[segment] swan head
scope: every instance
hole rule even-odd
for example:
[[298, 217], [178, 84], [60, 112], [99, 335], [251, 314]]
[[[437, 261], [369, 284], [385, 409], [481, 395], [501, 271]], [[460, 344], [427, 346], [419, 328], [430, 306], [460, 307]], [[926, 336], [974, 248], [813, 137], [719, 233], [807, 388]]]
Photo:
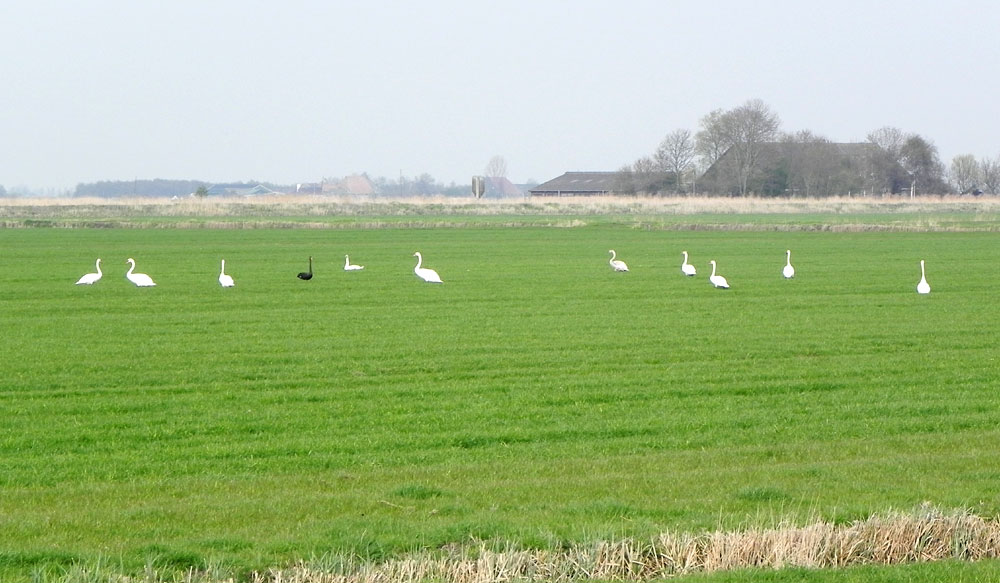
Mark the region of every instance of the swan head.
[[421, 257], [421, 253], [418, 251], [413, 254], [414, 257]]
[[135, 263], [134, 259], [132, 258], [128, 258], [126, 262], [127, 263], [134, 265]]

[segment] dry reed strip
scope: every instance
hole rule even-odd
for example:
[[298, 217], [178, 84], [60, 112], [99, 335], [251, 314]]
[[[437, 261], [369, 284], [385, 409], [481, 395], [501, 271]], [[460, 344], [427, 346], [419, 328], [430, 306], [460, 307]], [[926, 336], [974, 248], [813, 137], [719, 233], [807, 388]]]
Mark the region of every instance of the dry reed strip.
[[1000, 213], [1000, 197], [987, 196], [973, 198], [966, 196], [872, 197], [781, 198], [697, 196], [650, 197], [628, 197], [612, 196], [473, 200], [466, 198], [436, 196], [415, 198], [304, 196], [285, 195], [247, 198], [224, 197], [205, 199], [128, 198], [110, 199], [88, 198], [0, 198], [0, 217], [7, 219], [96, 219], [142, 217], [227, 217], [410, 216], [573, 215], [618, 215], [651, 214], [655, 215], [726, 214], [881, 213], [885, 214], [934, 212], [955, 213]]
[[[664, 533], [649, 541], [621, 540], [574, 546], [559, 550], [523, 550], [510, 546], [498, 550], [483, 543], [448, 547], [436, 553], [428, 551], [378, 563], [346, 557], [325, 557], [284, 568], [249, 574], [251, 583], [414, 583], [431, 581], [445, 583], [485, 583], [614, 581], [641, 582], [695, 573], [742, 569], [839, 568], [860, 565], [893, 565], [949, 559], [971, 561], [1000, 558], [1000, 519], [986, 520], [967, 511], [944, 512], [926, 504], [912, 513], [893, 513], [841, 525], [820, 521], [803, 526], [781, 525], [775, 528], [753, 528], [740, 531], [717, 531], [700, 535]], [[193, 583], [233, 583], [238, 579], [221, 567], [199, 570], [191, 569], [182, 574], [157, 572], [150, 564], [141, 576], [130, 576], [109, 570], [109, 564], [72, 566], [59, 581], [138, 583], [176, 582]]]
[[701, 535], [664, 533], [652, 541], [619, 540], [557, 551], [547, 550], [490, 549], [484, 544], [474, 545], [440, 556], [425, 553], [380, 563], [341, 561], [334, 570], [310, 563], [251, 575], [253, 583], [412, 583], [430, 581], [453, 583], [485, 583], [543, 581], [566, 582], [593, 580], [646, 581], [693, 573], [753, 568], [780, 569], [785, 567], [834, 568], [871, 564], [890, 565], [951, 559], [972, 561], [1000, 557], [1000, 520], [986, 520], [965, 511], [945, 513], [924, 505], [917, 513], [876, 516], [844, 525], [821, 522], [799, 527], [787, 526], [736, 531], [718, 531]]

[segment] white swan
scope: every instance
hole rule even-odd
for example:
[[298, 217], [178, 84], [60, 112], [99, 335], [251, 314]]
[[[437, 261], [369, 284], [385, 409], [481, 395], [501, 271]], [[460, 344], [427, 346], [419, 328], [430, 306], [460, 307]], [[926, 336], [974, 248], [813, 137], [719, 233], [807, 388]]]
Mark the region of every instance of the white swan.
[[616, 252], [613, 250], [608, 250], [611, 255], [611, 259], [609, 262], [610, 266], [617, 272], [625, 272], [629, 271], [627, 266], [625, 262], [616, 259]]
[[223, 258], [221, 261], [221, 267], [220, 274], [218, 279], [221, 286], [224, 287], [235, 287], [235, 284], [234, 280], [231, 275], [225, 274], [225, 261]]
[[716, 275], [716, 264], [715, 260], [711, 260], [710, 263], [712, 267], [712, 273], [709, 278], [710, 281], [715, 288], [727, 289], [730, 287], [726, 278], [720, 275]]
[[420, 252], [415, 252], [414, 255], [418, 258], [418, 262], [414, 269], [414, 273], [423, 280], [430, 283], [443, 283], [437, 272], [431, 269], [421, 267], [422, 263], [422, 256]]
[[795, 270], [790, 261], [790, 250], [786, 250], [786, 265], [782, 271], [783, 276], [787, 279], [793, 278], [795, 274]]
[[925, 277], [925, 269], [924, 260], [920, 260], [921, 272], [921, 278], [917, 286], [917, 292], [920, 294], [929, 294], [931, 290], [929, 285]]
[[354, 264], [350, 264], [349, 255], [345, 255], [345, 265], [344, 270], [347, 271], [363, 270], [364, 266]]
[[133, 273], [135, 267], [135, 263], [134, 259], [130, 258], [126, 261], [131, 265], [126, 275], [127, 279], [137, 286], [140, 287], [148, 287], [156, 285], [152, 278], [146, 274], [142, 273]]
[[76, 283], [78, 285], [89, 285], [93, 284], [101, 279], [103, 274], [102, 273], [100, 265], [102, 260], [99, 257], [96, 261], [96, 273], [88, 273], [82, 276]]
[[682, 273], [687, 276], [696, 276], [696, 269], [693, 265], [688, 263], [688, 252], [682, 250], [683, 258], [684, 256], [683, 262], [681, 268]]

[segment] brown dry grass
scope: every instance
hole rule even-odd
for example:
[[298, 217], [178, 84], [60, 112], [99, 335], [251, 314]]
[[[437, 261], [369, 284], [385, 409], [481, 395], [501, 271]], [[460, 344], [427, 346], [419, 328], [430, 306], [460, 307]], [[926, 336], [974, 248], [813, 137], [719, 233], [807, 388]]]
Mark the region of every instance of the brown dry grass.
[[558, 551], [544, 550], [493, 549], [481, 544], [452, 550], [442, 556], [427, 553], [379, 563], [339, 561], [335, 567], [324, 567], [320, 561], [252, 574], [254, 583], [366, 583], [438, 581], [453, 583], [482, 583], [524, 581], [576, 581], [591, 580], [644, 581], [699, 572], [713, 572], [748, 568], [779, 569], [784, 567], [837, 568], [859, 565], [890, 565], [951, 559], [972, 561], [1000, 556], [1000, 523], [962, 511], [945, 513], [927, 505], [914, 513], [876, 516], [844, 525], [821, 522], [799, 527], [795, 526], [728, 532], [720, 531], [699, 535], [666, 533], [651, 541], [620, 540]]
[[790, 214], [813, 213], [825, 214], [910, 213], [932, 212], [947, 213], [1000, 213], [1000, 197], [923, 196], [912, 199], [908, 197], [837, 197], [812, 199], [692, 196], [688, 197], [582, 197], [481, 200], [448, 197], [400, 198], [306, 196], [275, 196], [246, 198], [179, 199], [17, 198], [0, 199], [0, 217], [7, 219], [167, 217], [281, 217], [453, 215], [582, 215], [621, 214], [679, 215], [702, 214]]

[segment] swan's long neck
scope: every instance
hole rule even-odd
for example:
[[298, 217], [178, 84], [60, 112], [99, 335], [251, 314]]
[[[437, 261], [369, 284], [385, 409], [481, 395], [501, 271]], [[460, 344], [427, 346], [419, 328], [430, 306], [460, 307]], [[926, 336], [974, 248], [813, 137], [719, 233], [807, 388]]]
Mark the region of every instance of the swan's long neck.
[[685, 250], [684, 252], [682, 252], [684, 259], [683, 263], [686, 264], [688, 263], [688, 254]]
[[925, 269], [924, 260], [921, 260], [920, 264], [921, 266], [921, 278], [924, 279], [925, 279]]
[[786, 262], [789, 266], [790, 264], [790, 250], [787, 250], [786, 253]]
[[311, 273], [313, 268], [312, 267], [312, 258], [310, 255], [309, 260], [309, 272]]
[[616, 253], [614, 250], [610, 250], [611, 256], [612, 254], [611, 261], [613, 262], [616, 258]]
[[129, 258], [128, 262], [130, 265], [130, 267], [127, 273], [128, 276], [132, 275], [132, 274], [134, 270], [135, 264], [134, 260], [130, 259]]
[[345, 267], [350, 265], [349, 259], [349, 255], [345, 255]]
[[221, 260], [221, 267], [220, 274], [224, 274], [225, 268], [225, 259]]
[[716, 273], [716, 265], [715, 261], [713, 261], [711, 262], [712, 268], [712, 272], [711, 277], [715, 277]]
[[422, 255], [418, 252], [414, 254], [418, 257], [418, 262], [415, 268], [416, 269], [420, 269], [422, 264]]
[[96, 268], [98, 275], [102, 275], [101, 267], [100, 266], [101, 260], [99, 259], [97, 259], [96, 264]]

